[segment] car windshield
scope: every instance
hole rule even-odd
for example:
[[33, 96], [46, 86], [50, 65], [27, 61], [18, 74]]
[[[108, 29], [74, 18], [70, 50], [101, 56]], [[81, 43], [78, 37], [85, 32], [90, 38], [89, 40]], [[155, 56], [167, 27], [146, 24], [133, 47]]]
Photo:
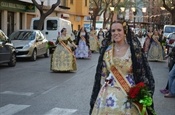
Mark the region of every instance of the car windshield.
[[165, 29], [165, 33], [170, 33], [175, 32], [175, 27], [166, 27]]
[[35, 32], [31, 31], [19, 31], [12, 33], [9, 38], [12, 40], [34, 40], [35, 38]]

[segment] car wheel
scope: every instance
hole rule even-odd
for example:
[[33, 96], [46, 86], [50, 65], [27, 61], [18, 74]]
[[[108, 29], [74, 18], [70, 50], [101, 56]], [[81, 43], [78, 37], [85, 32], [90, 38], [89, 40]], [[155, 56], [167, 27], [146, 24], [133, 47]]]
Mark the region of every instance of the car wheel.
[[13, 67], [16, 65], [16, 56], [14, 52], [11, 56], [10, 61], [9, 63], [8, 61], [8, 66]]
[[37, 57], [37, 53], [36, 49], [34, 49], [32, 55], [31, 59], [32, 61], [36, 61]]
[[44, 55], [45, 57], [49, 57], [50, 53], [50, 50], [48, 48], [46, 52]]

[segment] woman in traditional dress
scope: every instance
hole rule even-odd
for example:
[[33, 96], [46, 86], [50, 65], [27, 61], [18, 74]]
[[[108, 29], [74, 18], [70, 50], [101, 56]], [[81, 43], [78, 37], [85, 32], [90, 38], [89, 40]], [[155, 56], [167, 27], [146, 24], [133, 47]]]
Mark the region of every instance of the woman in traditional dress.
[[[141, 45], [138, 39], [132, 36], [131, 35], [130, 29], [126, 27], [126, 23], [121, 21], [117, 21], [112, 24], [111, 29], [111, 36], [109, 33], [107, 37], [109, 41], [105, 43], [107, 44], [103, 47], [99, 58], [95, 76], [95, 80], [92, 92], [90, 103], [91, 108], [90, 111], [90, 115], [140, 115], [141, 111], [143, 111], [138, 108], [141, 107], [133, 103], [127, 102], [128, 98], [128, 92], [130, 88], [141, 82], [145, 82], [144, 83], [148, 88], [148, 89], [151, 93], [151, 97], [149, 98], [152, 98], [154, 91], [154, 79], [146, 58], [145, 54], [142, 50]], [[144, 111], [145, 115], [152, 115], [152, 110], [147, 108], [154, 108], [151, 106], [154, 104], [150, 104], [150, 107], [146, 107], [146, 111]], [[112, 37], [112, 43], [111, 41], [110, 43], [111, 39]], [[128, 32], [128, 34], [125, 33]]]
[[87, 33], [85, 28], [83, 26], [78, 33], [77, 39], [76, 43], [77, 47], [75, 51], [75, 54], [76, 58], [90, 58], [91, 57], [91, 53], [89, 43], [89, 38], [88, 33]]
[[55, 72], [56, 71], [76, 71], [77, 69], [76, 59], [72, 50], [71, 51], [71, 47], [74, 47], [75, 49], [76, 46], [72, 40], [71, 40], [70, 36], [65, 33], [67, 32], [66, 28], [63, 28], [61, 31], [61, 36], [57, 38], [56, 44], [57, 44], [56, 48], [52, 56], [51, 57], [51, 70]]
[[151, 61], [162, 61], [163, 59], [163, 50], [160, 42], [159, 41], [160, 37], [157, 30], [155, 28], [153, 34], [154, 35], [152, 35], [150, 43], [150, 47], [148, 51], [148, 60]]
[[151, 37], [153, 34], [153, 29], [154, 28], [150, 27], [147, 33], [146, 39], [145, 39], [143, 47], [144, 51], [146, 54], [146, 56], [150, 47], [150, 43]]
[[100, 30], [98, 33], [98, 39], [100, 44], [100, 48], [102, 46], [102, 42], [105, 37], [105, 33], [103, 31], [101, 27]]
[[96, 29], [95, 31], [94, 27], [91, 27], [91, 30], [89, 35], [90, 39], [89, 37], [90, 46], [90, 50], [93, 52], [98, 52], [99, 50], [99, 44], [100, 46], [96, 33], [97, 35]]

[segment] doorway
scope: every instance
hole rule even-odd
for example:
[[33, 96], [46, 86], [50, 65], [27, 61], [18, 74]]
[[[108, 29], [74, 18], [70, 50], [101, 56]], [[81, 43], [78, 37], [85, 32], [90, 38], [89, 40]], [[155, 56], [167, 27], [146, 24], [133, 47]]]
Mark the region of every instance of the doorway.
[[14, 30], [14, 12], [10, 12], [8, 11], [7, 24], [7, 36], [9, 36]]

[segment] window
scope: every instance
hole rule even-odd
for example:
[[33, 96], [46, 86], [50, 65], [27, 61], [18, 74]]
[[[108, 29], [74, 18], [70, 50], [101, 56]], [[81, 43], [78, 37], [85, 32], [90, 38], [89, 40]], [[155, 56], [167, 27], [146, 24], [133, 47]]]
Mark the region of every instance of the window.
[[87, 6], [87, 0], [85, 0], [85, 6]]
[[47, 20], [47, 25], [46, 29], [49, 30], [57, 30], [57, 24], [58, 26], [57, 21], [58, 20]]
[[73, 0], [70, 0], [70, 4], [73, 4]]

